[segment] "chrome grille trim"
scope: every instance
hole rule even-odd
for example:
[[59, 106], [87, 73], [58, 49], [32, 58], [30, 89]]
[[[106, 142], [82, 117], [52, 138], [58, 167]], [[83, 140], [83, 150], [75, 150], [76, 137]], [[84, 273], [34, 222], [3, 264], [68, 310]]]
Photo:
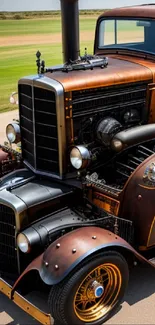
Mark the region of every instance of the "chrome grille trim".
[[[53, 170], [49, 171], [45, 168], [41, 168], [41, 169], [37, 167], [37, 162], [38, 160], [36, 150], [36, 128], [37, 127], [33, 126], [33, 140], [34, 160], [30, 157], [30, 153], [27, 153], [28, 159], [24, 159], [24, 163], [30, 168], [37, 174], [52, 176], [62, 179], [65, 171], [65, 161], [64, 157], [66, 153], [66, 139], [65, 120], [64, 97], [64, 90], [62, 85], [58, 82], [47, 77], [43, 76], [35, 76], [30, 77], [25, 77], [19, 81], [19, 85], [28, 85], [32, 87], [32, 96], [33, 104], [32, 102], [33, 112], [33, 120], [35, 125], [37, 111], [35, 108], [34, 99], [35, 101], [34, 91], [35, 87], [44, 89], [49, 91], [54, 92], [56, 101], [56, 107], [57, 129], [58, 152], [59, 169], [58, 173]], [[24, 132], [28, 132], [27, 130]], [[28, 140], [27, 137], [27, 135], [26, 140]], [[20, 100], [19, 105], [20, 107]], [[24, 126], [23, 129], [24, 131]]]

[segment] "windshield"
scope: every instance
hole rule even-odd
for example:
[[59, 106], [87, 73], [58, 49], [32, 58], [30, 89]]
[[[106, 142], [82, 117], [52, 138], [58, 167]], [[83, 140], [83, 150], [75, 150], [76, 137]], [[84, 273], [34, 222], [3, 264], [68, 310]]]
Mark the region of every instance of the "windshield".
[[154, 53], [155, 55], [155, 20], [125, 19], [105, 19], [100, 22], [99, 29], [99, 49], [110, 48], [128, 49], [133, 50]]

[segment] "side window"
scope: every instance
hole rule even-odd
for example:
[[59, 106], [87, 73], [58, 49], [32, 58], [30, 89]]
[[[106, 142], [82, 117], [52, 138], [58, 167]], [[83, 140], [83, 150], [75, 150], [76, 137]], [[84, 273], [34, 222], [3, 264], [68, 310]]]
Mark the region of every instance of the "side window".
[[114, 20], [105, 20], [104, 22], [104, 20], [100, 23], [99, 38], [99, 47], [102, 47], [108, 45], [114, 45], [115, 43], [115, 24]]
[[117, 44], [122, 44], [139, 43], [144, 42], [144, 27], [137, 21], [136, 20], [134, 21], [117, 20]]

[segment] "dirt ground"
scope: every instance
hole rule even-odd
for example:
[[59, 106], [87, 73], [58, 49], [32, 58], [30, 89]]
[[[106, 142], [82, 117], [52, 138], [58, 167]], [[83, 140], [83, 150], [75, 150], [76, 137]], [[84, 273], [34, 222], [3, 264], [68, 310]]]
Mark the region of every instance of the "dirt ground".
[[[62, 40], [62, 38], [61, 33], [51, 34], [53, 33], [49, 34], [24, 35], [24, 38], [23, 35], [11, 36], [0, 37], [0, 45], [3, 46], [10, 46], [23, 45], [42, 44], [56, 44], [61, 42]], [[84, 31], [80, 33], [80, 40], [83, 41], [91, 41], [94, 37], [94, 32], [90, 31]]]
[[[11, 36], [0, 37], [0, 45], [3, 46], [9, 46], [24, 45], [43, 44], [57, 44], [61, 42], [62, 38], [61, 33], [56, 33], [54, 34], [50, 33], [48, 34], [24, 35]], [[124, 42], [143, 41], [143, 34], [141, 33], [131, 34], [131, 32], [122, 31], [120, 32], [119, 33], [119, 40], [118, 38], [119, 43]], [[84, 31], [80, 32], [80, 40], [83, 41], [92, 41], [94, 38], [94, 32], [92, 31]], [[104, 44], [113, 44], [114, 40], [114, 34], [111, 32], [107, 32], [105, 37], [104, 40]]]

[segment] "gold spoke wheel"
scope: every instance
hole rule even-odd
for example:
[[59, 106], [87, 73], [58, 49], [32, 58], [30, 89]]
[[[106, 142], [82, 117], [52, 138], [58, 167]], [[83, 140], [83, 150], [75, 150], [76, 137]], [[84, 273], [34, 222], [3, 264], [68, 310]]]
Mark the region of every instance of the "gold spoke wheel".
[[48, 301], [51, 313], [54, 319], [59, 323], [68, 325], [72, 324], [81, 325], [102, 325], [106, 320], [110, 318], [112, 310], [114, 312], [120, 303], [124, 295], [128, 283], [129, 275], [128, 265], [124, 257], [119, 252], [113, 251], [105, 251], [89, 257], [79, 264], [79, 268], [76, 269], [62, 281], [56, 285], [52, 286], [49, 296], [49, 300]]
[[[121, 287], [122, 283], [122, 277], [119, 269], [116, 265], [109, 263], [104, 263], [91, 271], [84, 279], [79, 286], [76, 292], [74, 299], [74, 311], [77, 316], [81, 321], [86, 322], [91, 322], [96, 321], [103, 317], [114, 305], [120, 292]], [[95, 292], [92, 288], [92, 282], [97, 281], [103, 288], [103, 293], [100, 297], [96, 297]]]

